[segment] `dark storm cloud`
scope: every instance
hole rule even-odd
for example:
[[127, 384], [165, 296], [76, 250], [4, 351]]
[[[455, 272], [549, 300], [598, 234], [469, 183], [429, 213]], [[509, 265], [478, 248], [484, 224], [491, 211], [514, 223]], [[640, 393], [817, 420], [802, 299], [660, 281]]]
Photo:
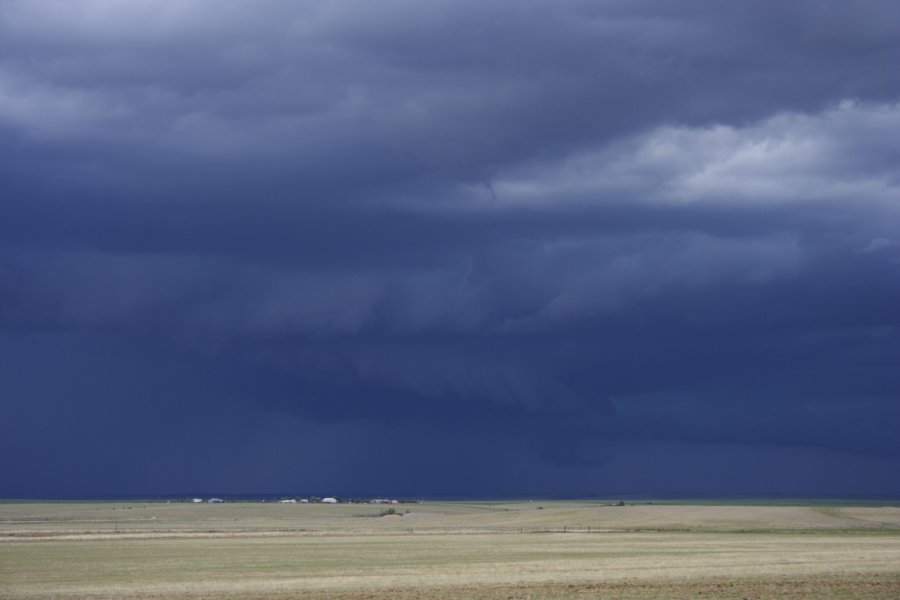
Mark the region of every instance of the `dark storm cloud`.
[[[486, 493], [653, 487], [649, 480], [624, 477], [621, 465], [650, 460], [647, 449], [693, 457], [696, 448], [714, 448], [739, 462], [780, 449], [794, 466], [833, 460], [849, 490], [898, 493], [882, 481], [900, 459], [897, 433], [900, 275], [900, 79], [893, 74], [900, 54], [900, 8], [893, 2], [822, 3], [608, 2], [291, 3], [273, 2], [7, 2], [0, 4], [0, 312], [4, 357], [24, 346], [36, 362], [46, 347], [45, 367], [11, 368], [5, 395], [16, 408], [3, 455], [16, 456], [36, 440], [39, 414], [82, 408], [89, 432], [107, 431], [155, 407], [164, 436], [140, 435], [128, 449], [152, 488], [184, 489], [194, 472], [213, 469], [201, 485], [250, 488], [292, 486], [284, 462], [254, 471], [260, 457], [350, 435], [347, 454], [304, 478], [350, 489], [376, 474], [409, 492]], [[58, 452], [44, 461], [5, 458], [4, 469], [17, 472], [5, 493], [52, 493], [53, 478], [73, 467]], [[170, 466], [193, 435], [201, 443], [238, 444], [224, 467], [205, 454], [167, 480], [148, 457], [158, 452]], [[411, 446], [452, 473], [422, 481], [372, 462]], [[140, 475], [114, 484], [75, 473], [72, 485], [84, 490], [141, 489]], [[115, 374], [104, 388], [103, 366], [128, 365], [133, 391]], [[777, 473], [750, 482], [785, 492], [791, 478]], [[683, 490], [712, 489], [690, 470], [683, 472]], [[90, 385], [74, 383], [71, 362], [84, 362]], [[128, 446], [128, 437], [106, 432], [93, 440]], [[119, 469], [98, 445], [83, 454]], [[807, 479], [807, 491], [842, 489]], [[588, 470], [613, 477], [602, 484], [585, 477]]]

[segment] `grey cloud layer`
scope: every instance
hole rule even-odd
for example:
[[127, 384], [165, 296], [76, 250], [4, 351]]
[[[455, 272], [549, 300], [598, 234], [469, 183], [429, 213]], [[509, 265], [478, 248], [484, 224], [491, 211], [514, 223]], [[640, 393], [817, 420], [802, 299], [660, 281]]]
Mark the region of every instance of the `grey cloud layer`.
[[[170, 313], [181, 327], [191, 322], [229, 334], [312, 334], [496, 332], [616, 312], [635, 300], [662, 297], [675, 285], [702, 291], [726, 284], [755, 286], [799, 276], [835, 252], [891, 273], [900, 251], [900, 191], [895, 180], [893, 138], [900, 129], [900, 111], [893, 105], [846, 105], [809, 118], [781, 115], [747, 128], [659, 129], [608, 147], [577, 153], [558, 161], [523, 165], [497, 174], [491, 191], [476, 185], [451, 185], [440, 198], [411, 196], [383, 200], [378, 210], [368, 206], [331, 211], [305, 207], [302, 195], [286, 208], [249, 197], [205, 204], [203, 212], [178, 206], [194, 199], [162, 199], [158, 208], [149, 200], [128, 209], [151, 217], [141, 222], [95, 198], [58, 207], [65, 220], [44, 244], [68, 238], [57, 251], [35, 250], [10, 256], [6, 269], [26, 304], [41, 305], [27, 294], [49, 292], [74, 317], [101, 326], [103, 318], [144, 323], [153, 313]], [[40, 215], [11, 203], [8, 228], [40, 226]], [[100, 245], [90, 251], [73, 252], [69, 245]], [[107, 223], [90, 213], [110, 211]], [[116, 198], [104, 202], [125, 204], [133, 200]], [[27, 229], [31, 241], [44, 232]]]
[[[612, 444], [647, 441], [812, 447], [891, 457], [900, 456], [900, 440], [886, 428], [896, 414], [900, 273], [900, 79], [894, 75], [900, 51], [900, 7], [894, 2], [679, 2], [387, 2], [97, 2], [0, 2], [0, 273], [0, 327], [7, 331], [98, 332], [133, 340], [161, 339], [247, 366], [247, 381], [267, 388], [268, 399], [243, 391], [249, 405], [325, 423], [391, 421], [373, 406], [391, 397], [421, 426], [472, 428], [531, 444], [557, 464], [602, 464]], [[784, 408], [768, 421], [765, 398], [776, 398]]]

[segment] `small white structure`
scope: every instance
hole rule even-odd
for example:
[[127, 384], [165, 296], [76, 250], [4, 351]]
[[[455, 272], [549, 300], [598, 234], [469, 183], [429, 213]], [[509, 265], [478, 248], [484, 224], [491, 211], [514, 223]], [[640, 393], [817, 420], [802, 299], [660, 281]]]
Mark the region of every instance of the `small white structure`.
[[202, 498], [193, 498], [192, 501], [192, 503], [201, 503], [203, 502]]
[[305, 498], [304, 498], [300, 500], [300, 503], [307, 504], [309, 503], [309, 500]]
[[225, 502], [224, 499], [218, 498], [209, 498], [207, 501], [207, 503], [223, 503]]
[[286, 504], [296, 504], [298, 500], [294, 499], [283, 499], [279, 501], [279, 503]]
[[324, 497], [326, 498], [322, 498], [321, 503], [330, 504], [337, 504], [338, 502], [336, 498], [332, 497]]

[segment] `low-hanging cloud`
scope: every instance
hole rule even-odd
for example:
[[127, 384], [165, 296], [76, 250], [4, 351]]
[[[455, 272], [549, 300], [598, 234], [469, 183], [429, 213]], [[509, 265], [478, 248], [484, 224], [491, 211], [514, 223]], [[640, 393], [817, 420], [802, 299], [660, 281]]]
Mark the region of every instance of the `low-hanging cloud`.
[[[666, 3], [387, 2], [164, 2], [0, 3], [0, 324], [7, 339], [59, 337], [101, 358], [112, 354], [95, 337], [117, 339], [123, 355], [134, 355], [136, 378], [150, 378], [170, 348], [203, 365], [196, 380], [180, 372], [171, 382], [198, 391], [196, 403], [155, 386], [161, 412], [184, 406], [189, 422], [222, 397], [221, 431], [233, 435], [242, 419], [284, 439], [246, 442], [254, 448], [294, 447], [286, 431], [354, 431], [363, 439], [418, 440], [417, 427], [443, 440], [470, 436], [475, 448], [504, 448], [497, 461], [540, 464], [547, 481], [559, 482], [580, 469], [612, 469], [622, 448], [651, 444], [799, 448], [895, 460], [900, 444], [889, 428], [900, 389], [895, 367], [900, 287], [899, 79], [892, 76], [900, 46], [896, 2], [857, 2], [851, 8], [814, 3], [686, 3], [676, 11]], [[130, 407], [123, 385], [72, 399], [100, 410], [113, 396]], [[435, 460], [447, 460], [449, 449], [432, 447]]]

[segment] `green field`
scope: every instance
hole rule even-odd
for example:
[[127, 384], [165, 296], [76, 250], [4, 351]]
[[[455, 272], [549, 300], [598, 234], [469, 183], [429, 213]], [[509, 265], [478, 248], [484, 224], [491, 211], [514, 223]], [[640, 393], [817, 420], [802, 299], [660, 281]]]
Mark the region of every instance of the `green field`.
[[652, 504], [610, 506], [597, 502], [529, 502], [438, 502], [394, 506], [399, 515], [380, 516], [388, 507], [373, 505], [289, 505], [254, 503], [205, 504], [121, 502], [111, 503], [0, 503], [0, 598], [485, 598], [900, 598], [900, 508], [893, 506], [843, 506], [831, 503], [812, 506], [743, 504]]

